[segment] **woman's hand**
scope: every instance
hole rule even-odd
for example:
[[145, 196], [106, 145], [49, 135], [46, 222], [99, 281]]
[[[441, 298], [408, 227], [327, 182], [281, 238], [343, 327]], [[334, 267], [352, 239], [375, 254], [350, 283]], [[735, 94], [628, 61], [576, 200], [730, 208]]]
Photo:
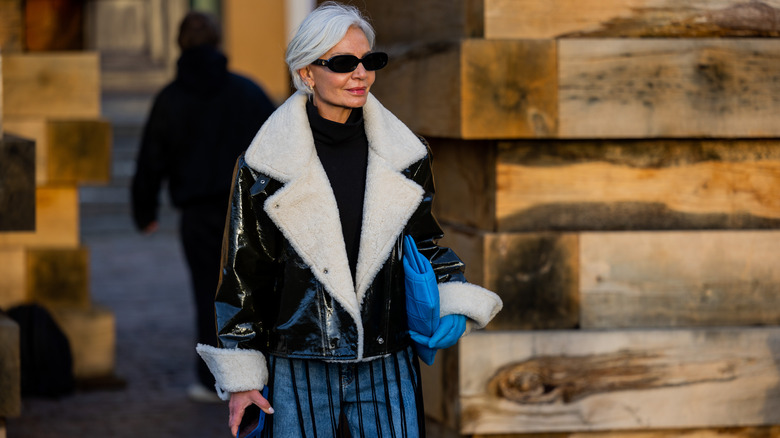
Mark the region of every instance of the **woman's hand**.
[[243, 417], [246, 407], [252, 404], [256, 405], [267, 414], [273, 414], [274, 411], [267, 399], [264, 398], [258, 390], [251, 390], [249, 391], [231, 393], [229, 404], [229, 425], [233, 437], [237, 435], [239, 426]]

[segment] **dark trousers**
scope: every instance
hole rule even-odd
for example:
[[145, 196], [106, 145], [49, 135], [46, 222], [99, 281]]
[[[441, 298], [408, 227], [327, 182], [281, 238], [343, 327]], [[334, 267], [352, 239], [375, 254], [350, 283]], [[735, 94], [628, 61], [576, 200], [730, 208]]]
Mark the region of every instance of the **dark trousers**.
[[[180, 223], [180, 236], [190, 273], [196, 314], [196, 324], [197, 342], [215, 347], [217, 342], [214, 306], [214, 300], [219, 278], [222, 239], [227, 211], [227, 203], [191, 206], [181, 210]], [[198, 379], [203, 385], [210, 389], [214, 388], [214, 379], [205, 363], [193, 352]]]

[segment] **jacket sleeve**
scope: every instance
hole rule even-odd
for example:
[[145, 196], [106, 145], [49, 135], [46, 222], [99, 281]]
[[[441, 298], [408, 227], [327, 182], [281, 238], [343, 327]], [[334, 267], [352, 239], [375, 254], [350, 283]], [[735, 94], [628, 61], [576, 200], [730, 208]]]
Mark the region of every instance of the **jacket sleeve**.
[[467, 282], [464, 273], [465, 265], [452, 249], [438, 245], [437, 241], [443, 236], [443, 232], [432, 212], [432, 208], [435, 191], [432, 169], [432, 153], [425, 140], [421, 139], [428, 149], [428, 155], [409, 168], [409, 177], [424, 189], [424, 196], [420, 205], [407, 224], [406, 232], [414, 238], [420, 251], [430, 262], [436, 274], [439, 288], [441, 316], [452, 314], [461, 314], [467, 316], [472, 322], [473, 328], [483, 328], [502, 309], [502, 301], [498, 295], [480, 286]]
[[198, 345], [197, 350], [210, 369], [216, 380], [217, 393], [225, 400], [229, 398], [229, 393], [256, 389], [261, 390], [267, 382], [268, 372], [264, 354], [263, 325], [268, 322], [257, 304], [263, 300], [262, 295], [272, 290], [274, 285], [276, 233], [262, 208], [269, 182], [268, 178], [260, 177], [246, 165], [241, 156], [236, 166], [229, 210], [223, 242], [220, 280], [215, 299], [215, 313], [219, 347]]
[[144, 127], [139, 153], [136, 160], [136, 167], [131, 184], [131, 200], [132, 216], [137, 229], [142, 230], [157, 219], [160, 193], [163, 181], [168, 177], [169, 157], [168, 150], [169, 142], [166, 130], [167, 123], [165, 105], [165, 98], [162, 94], [157, 96]]

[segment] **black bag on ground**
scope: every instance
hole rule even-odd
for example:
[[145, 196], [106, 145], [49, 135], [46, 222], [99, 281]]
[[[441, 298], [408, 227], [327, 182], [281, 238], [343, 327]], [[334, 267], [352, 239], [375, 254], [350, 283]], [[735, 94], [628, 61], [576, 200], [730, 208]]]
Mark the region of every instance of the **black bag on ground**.
[[72, 355], [68, 339], [46, 309], [40, 305], [29, 304], [13, 307], [6, 312], [19, 325], [20, 339], [21, 379], [21, 395], [56, 397], [72, 393], [75, 386]]

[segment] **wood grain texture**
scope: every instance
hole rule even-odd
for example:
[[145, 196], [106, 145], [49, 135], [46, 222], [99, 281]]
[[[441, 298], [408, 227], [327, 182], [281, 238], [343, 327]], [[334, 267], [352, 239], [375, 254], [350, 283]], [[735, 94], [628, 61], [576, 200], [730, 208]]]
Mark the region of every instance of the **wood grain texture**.
[[472, 139], [549, 137], [557, 131], [557, 61], [555, 41], [466, 39], [459, 41], [392, 47], [390, 64], [380, 72], [372, 90], [385, 105], [415, 132], [432, 137]]
[[6, 116], [4, 120], [4, 127], [7, 133], [33, 140], [35, 144], [35, 185], [42, 186], [48, 182], [48, 175], [49, 151], [47, 129], [47, 119], [42, 117], [10, 117]]
[[87, 248], [81, 247], [74, 249], [29, 249], [26, 254], [27, 296], [34, 302], [50, 306], [89, 309], [91, 301], [89, 282], [89, 252]]
[[777, 269], [780, 259], [777, 250], [780, 245], [780, 232], [773, 230], [760, 231], [585, 233], [580, 234], [581, 276], [580, 280], [582, 328], [662, 327], [779, 325], [780, 321], [780, 299], [777, 292], [780, 287], [780, 274]]
[[344, 2], [354, 5], [367, 13], [377, 33], [377, 43], [382, 47], [387, 45], [416, 43], [423, 42], [454, 41], [465, 38], [480, 38], [483, 34], [484, 22], [482, 9], [484, 0], [436, 0], [414, 1], [348, 0]]
[[440, 243], [453, 249], [466, 265], [466, 277], [472, 282], [497, 293], [503, 301], [503, 309], [485, 329], [498, 330], [568, 329], [579, 327], [580, 314], [579, 303], [579, 258], [578, 235], [571, 233], [489, 233], [455, 227], [445, 227], [445, 236]]
[[559, 137], [564, 138], [731, 137], [777, 137], [780, 133], [780, 128], [773, 116], [780, 106], [780, 46], [772, 39], [566, 39], [559, 41]]
[[35, 231], [0, 232], [0, 247], [59, 248], [76, 248], [79, 244], [79, 212], [78, 191], [77, 187], [37, 187], [36, 192], [36, 210]]
[[36, 213], [35, 192], [35, 143], [27, 139], [6, 134], [0, 138], [0, 233], [11, 231], [29, 231], [34, 229]]
[[26, 260], [26, 253], [23, 247], [0, 247], [0, 309], [8, 309], [16, 305], [24, 303], [28, 299], [27, 295]]
[[484, 0], [485, 38], [551, 38], [584, 37], [734, 37], [760, 36], [773, 37], [780, 35], [780, 1], [774, 0], [751, 1], [735, 0], [551, 0], [547, 1], [529, 0]]
[[780, 141], [759, 139], [751, 140], [663, 139], [655, 140], [489, 141], [473, 142], [431, 138], [437, 187], [434, 212], [442, 222], [489, 231], [507, 232], [570, 231], [746, 229], [776, 229], [780, 224], [780, 206], [774, 193], [780, 184]]
[[473, 435], [472, 438], [589, 438], [775, 438], [780, 435], [780, 426], [767, 426], [763, 427], [742, 427], [698, 429], [643, 430], [608, 432], [588, 432], [529, 434], [509, 434]]
[[50, 308], [53, 318], [62, 329], [69, 341], [73, 358], [73, 374], [76, 379], [86, 379], [112, 376], [116, 363], [116, 323], [114, 314], [108, 309], [96, 306], [88, 309], [83, 309], [60, 307]]
[[377, 73], [377, 78], [371, 90], [385, 106], [416, 133], [436, 137], [457, 137], [461, 131], [460, 110], [461, 106], [460, 97], [461, 92], [460, 75], [461, 63], [460, 44], [453, 42], [414, 46], [410, 48], [395, 46], [388, 51], [391, 59], [387, 67]]
[[467, 227], [491, 230], [495, 229], [496, 215], [496, 159], [497, 149], [493, 141], [470, 141], [436, 138], [428, 139], [432, 151], [434, 179], [436, 190], [433, 206], [435, 216], [440, 220]]
[[23, 42], [24, 38], [23, 31], [24, 27], [23, 22], [23, 2], [20, 0], [0, 0], [0, 51], [4, 54], [8, 53], [21, 52], [23, 49]]
[[[470, 335], [460, 341], [460, 368], [469, 372], [460, 374], [462, 416], [461, 433], [470, 434], [610, 431], [646, 429], [706, 428], [771, 425], [778, 422], [780, 399], [780, 328], [708, 329], [697, 330], [563, 331], [509, 332], [483, 332]], [[538, 392], [536, 397], [527, 401], [509, 400], [497, 386], [497, 379], [503, 379], [506, 385], [519, 392]], [[569, 390], [570, 398], [563, 396]]]
[[47, 144], [49, 148], [47, 170], [48, 182], [54, 184], [72, 185], [109, 183], [111, 175], [111, 149], [112, 143], [111, 124], [104, 120], [49, 120], [47, 124]]
[[100, 119], [51, 119], [40, 117], [7, 117], [6, 128], [8, 132], [35, 140], [36, 147], [35, 166], [36, 185], [41, 186], [49, 184], [62, 185], [97, 184], [107, 183], [110, 179], [112, 138], [111, 125], [108, 121]]
[[25, 50], [30, 52], [35, 51], [41, 52], [70, 50], [75, 51], [84, 50], [84, 0], [36, 0], [23, 2], [24, 6]]
[[42, 53], [7, 54], [3, 56], [2, 70], [4, 115], [9, 116], [63, 118], [98, 118], [100, 114], [100, 70], [98, 54], [93, 52], [40, 52]]
[[[495, 229], [501, 231], [568, 230], [749, 229], [754, 228], [769, 229], [780, 226], [780, 203], [774, 194], [780, 185], [780, 143], [773, 140], [660, 140], [650, 141], [606, 140], [601, 141], [547, 142], [501, 142], [496, 145], [496, 160]], [[485, 221], [481, 226], [490, 227], [492, 223]]]

